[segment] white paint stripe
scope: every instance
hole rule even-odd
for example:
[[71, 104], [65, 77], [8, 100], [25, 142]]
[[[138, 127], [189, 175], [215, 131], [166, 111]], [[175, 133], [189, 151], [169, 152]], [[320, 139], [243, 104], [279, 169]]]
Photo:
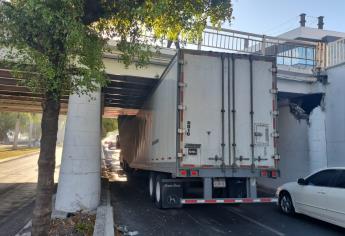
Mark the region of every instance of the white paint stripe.
[[235, 211], [229, 208], [224, 208], [228, 211], [243, 218], [243, 219], [247, 219], [246, 220], [263, 228], [279, 236], [285, 236], [285, 234], [281, 232], [276, 230], [269, 226], [257, 221], [256, 220], [245, 215]]

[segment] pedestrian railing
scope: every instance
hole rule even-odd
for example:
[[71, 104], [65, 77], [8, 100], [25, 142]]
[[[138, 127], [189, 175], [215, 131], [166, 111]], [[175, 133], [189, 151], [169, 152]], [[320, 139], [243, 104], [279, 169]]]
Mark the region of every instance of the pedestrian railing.
[[201, 49], [216, 48], [233, 52], [237, 52], [277, 57], [277, 64], [302, 67], [315, 67], [317, 64], [316, 55], [317, 43], [285, 39], [281, 38], [255, 34], [227, 29], [223, 29], [219, 31], [213, 28], [207, 28], [203, 33], [201, 45]]
[[336, 41], [327, 44], [327, 46], [326, 66], [329, 67], [335, 66], [340, 64], [345, 63], [345, 38], [343, 38]]
[[276, 57], [278, 65], [286, 65], [295, 67], [312, 69], [316, 67], [325, 67], [325, 48], [324, 44], [310, 41], [294, 40], [251, 33], [227, 29], [222, 28], [222, 29], [207, 27], [204, 31], [199, 41], [191, 42], [180, 38], [176, 44], [163, 39], [157, 40], [148, 33], [144, 34], [145, 41], [160, 47], [170, 47], [171, 45], [175, 45], [180, 48], [188, 48], [202, 50], [207, 50], [243, 53]]

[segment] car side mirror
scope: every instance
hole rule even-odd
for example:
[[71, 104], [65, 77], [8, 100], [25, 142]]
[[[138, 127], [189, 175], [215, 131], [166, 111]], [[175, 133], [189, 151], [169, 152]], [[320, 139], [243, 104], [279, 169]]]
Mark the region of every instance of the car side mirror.
[[301, 178], [299, 178], [297, 182], [299, 185], [307, 185], [307, 181], [305, 179]]

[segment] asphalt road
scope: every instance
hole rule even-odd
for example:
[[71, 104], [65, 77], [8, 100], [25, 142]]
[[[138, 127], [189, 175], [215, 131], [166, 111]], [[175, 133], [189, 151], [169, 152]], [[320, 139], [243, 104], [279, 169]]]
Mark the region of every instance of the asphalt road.
[[[0, 236], [9, 236], [14, 235], [30, 220], [34, 204], [37, 179], [37, 166], [38, 154], [16, 159], [3, 162], [0, 162]], [[61, 148], [57, 148], [56, 157], [55, 182], [57, 182], [61, 160]]]
[[147, 183], [147, 176], [142, 174], [137, 174], [133, 176], [129, 176], [127, 182], [111, 182], [111, 188], [112, 202], [114, 209], [114, 219], [116, 225], [127, 226], [129, 231], [138, 231], [140, 235], [252, 235], [259, 236], [263, 235], [267, 236], [272, 235], [277, 236], [290, 235], [297, 236], [301, 235], [306, 236], [310, 235], [315, 236], [345, 235], [345, 229], [302, 215], [298, 215], [291, 217], [282, 214], [278, 209], [275, 204], [244, 204], [239, 206], [223, 205], [193, 205], [186, 206], [181, 209], [172, 209], [160, 210], [154, 207], [148, 196]]

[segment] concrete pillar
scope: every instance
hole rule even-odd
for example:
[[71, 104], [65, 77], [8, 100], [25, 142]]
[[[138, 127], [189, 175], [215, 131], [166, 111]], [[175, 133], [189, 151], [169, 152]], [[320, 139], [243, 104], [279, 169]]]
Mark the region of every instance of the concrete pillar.
[[316, 107], [311, 113], [309, 118], [310, 126], [308, 130], [309, 151], [310, 163], [310, 171], [312, 172], [321, 168], [327, 167], [327, 155], [326, 144], [325, 121], [325, 114], [320, 107]]
[[67, 117], [63, 150], [58, 187], [55, 205], [55, 209], [64, 212], [75, 212], [81, 210], [93, 210], [97, 208], [100, 198], [100, 166], [101, 144], [101, 113], [101, 105], [100, 92], [96, 92], [91, 95], [95, 100], [90, 100], [90, 97], [86, 95], [71, 95], [69, 98], [68, 112]]

